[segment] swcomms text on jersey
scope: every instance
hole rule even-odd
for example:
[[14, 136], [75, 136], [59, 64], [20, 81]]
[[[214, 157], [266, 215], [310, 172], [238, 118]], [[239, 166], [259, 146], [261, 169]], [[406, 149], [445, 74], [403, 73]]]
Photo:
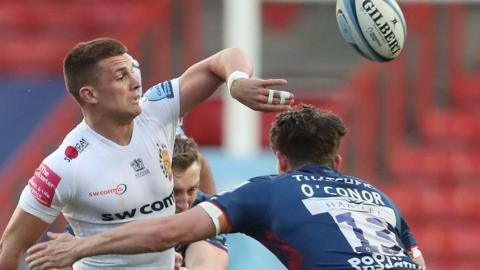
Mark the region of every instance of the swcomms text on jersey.
[[129, 218], [133, 218], [137, 213], [137, 211], [143, 214], [150, 214], [157, 211], [160, 211], [173, 205], [175, 205], [173, 191], [169, 196], [161, 200], [155, 201], [151, 203], [146, 204], [140, 207], [135, 208], [121, 212], [117, 213], [113, 213], [101, 214], [103, 222], [104, 221], [123, 220]]

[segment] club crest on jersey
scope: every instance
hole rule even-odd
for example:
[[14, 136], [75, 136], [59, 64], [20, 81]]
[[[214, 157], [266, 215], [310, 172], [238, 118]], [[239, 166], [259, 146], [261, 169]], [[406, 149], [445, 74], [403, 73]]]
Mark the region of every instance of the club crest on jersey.
[[169, 99], [174, 97], [174, 94], [172, 85], [170, 81], [167, 81], [156, 85], [148, 90], [145, 94], [145, 95], [149, 101], [158, 101], [167, 98]]
[[150, 174], [150, 172], [145, 166], [142, 159], [141, 158], [137, 158], [130, 162], [130, 165], [133, 169], [137, 178]]
[[78, 157], [79, 153], [83, 152], [87, 147], [88, 147], [89, 143], [85, 138], [81, 138], [75, 145], [70, 145], [66, 147], [64, 154], [65, 154], [64, 160], [68, 162], [70, 162], [74, 159]]
[[159, 149], [159, 158], [160, 166], [165, 177], [171, 181], [172, 181], [173, 175], [172, 177], [171, 166], [170, 155], [165, 144], [160, 144], [162, 145], [157, 144], [157, 146]]

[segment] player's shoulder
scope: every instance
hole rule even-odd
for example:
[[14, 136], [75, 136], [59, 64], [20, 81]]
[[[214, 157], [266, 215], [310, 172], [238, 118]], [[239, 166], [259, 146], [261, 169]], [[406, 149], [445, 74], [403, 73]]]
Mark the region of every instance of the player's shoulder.
[[68, 133], [58, 148], [49, 155], [44, 159], [44, 163], [59, 171], [64, 171], [68, 169], [70, 164], [74, 161], [79, 160], [88, 150], [92, 148], [96, 141], [95, 137], [92, 137], [91, 133], [86, 126], [85, 122], [82, 122], [72, 130]]
[[265, 175], [267, 176], [262, 176], [254, 177], [240, 183], [239, 184], [221, 192], [216, 195], [211, 197], [212, 200], [215, 201], [220, 197], [222, 197], [227, 194], [230, 194], [227, 196], [243, 196], [247, 193], [256, 193], [263, 190], [273, 183], [274, 178], [273, 174], [272, 176]]
[[233, 190], [242, 190], [246, 192], [248, 191], [251, 192], [257, 192], [261, 190], [269, 189], [272, 187], [280, 185], [282, 177], [281, 175], [262, 175], [264, 176], [259, 176], [251, 178], [241, 183], [233, 188]]
[[160, 83], [147, 90], [141, 99], [139, 104], [142, 110], [141, 114], [134, 119], [138, 123], [142, 123], [148, 125], [154, 125], [162, 127], [173, 122], [177, 122], [180, 117], [180, 109], [179, 86], [178, 79], [172, 79]]
[[176, 79], [168, 80], [157, 84], [152, 87], [145, 92], [144, 97], [141, 104], [145, 105], [149, 102], [153, 102], [162, 100], [167, 99], [171, 99], [175, 97], [176, 93], [178, 93], [179, 84], [179, 80], [177, 77]]
[[283, 179], [284, 175], [270, 174], [272, 175], [264, 175], [251, 178], [247, 181], [247, 182], [259, 185], [270, 185], [275, 183], [279, 180]]

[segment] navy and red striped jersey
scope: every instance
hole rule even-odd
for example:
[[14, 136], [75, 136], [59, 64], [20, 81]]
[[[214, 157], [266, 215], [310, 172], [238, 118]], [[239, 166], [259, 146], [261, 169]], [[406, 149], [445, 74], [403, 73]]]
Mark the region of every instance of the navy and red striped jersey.
[[416, 242], [407, 224], [398, 209], [386, 195], [370, 184], [356, 177], [346, 176], [325, 166], [312, 164], [284, 174], [258, 177], [253, 178], [231, 191], [223, 193], [213, 198], [212, 202], [221, 208], [228, 218], [233, 232], [239, 232], [247, 234], [260, 242], [277, 256], [288, 269], [391, 269], [402, 270], [422, 268], [413, 262], [406, 252], [408, 248], [415, 246]]

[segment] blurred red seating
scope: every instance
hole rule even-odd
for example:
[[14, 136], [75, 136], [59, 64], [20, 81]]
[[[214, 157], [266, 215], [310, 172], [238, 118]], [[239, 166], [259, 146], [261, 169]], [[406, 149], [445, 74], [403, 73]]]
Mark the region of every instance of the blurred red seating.
[[462, 149], [468, 150], [474, 148], [480, 149], [480, 121], [480, 112], [475, 112], [464, 110], [449, 110], [445, 111], [431, 110], [421, 117], [419, 127], [422, 140], [424, 142], [428, 145], [435, 145], [444, 149], [446, 148], [459, 150]]
[[448, 187], [436, 186], [430, 183], [408, 184], [401, 183], [383, 188], [386, 194], [389, 195], [408, 220], [431, 222], [436, 221], [445, 223], [445, 221], [462, 223], [475, 222], [480, 222], [480, 196], [477, 195], [480, 193], [480, 186], [477, 187], [453, 186]]
[[480, 72], [475, 72], [477, 73], [468, 74], [459, 78], [454, 78], [452, 85], [450, 94], [452, 98], [452, 104], [457, 108], [467, 109], [465, 110], [480, 112], [480, 107], [478, 101], [480, 101]]
[[77, 42], [103, 36], [108, 36], [122, 39], [130, 48], [142, 39], [147, 25], [162, 25], [157, 22], [163, 17], [158, 15], [169, 0], [157, 1], [153, 0], [141, 1], [80, 1], [68, 2], [56, 0], [47, 0], [45, 1], [1, 1], [0, 6], [0, 37], [2, 41], [0, 45], [0, 72], [7, 74], [33, 75], [57, 73], [61, 71], [61, 61], [68, 50]]
[[[480, 231], [477, 229], [480, 223], [460, 224], [456, 223], [446, 224], [440, 224], [437, 222], [429, 222], [431, 223], [413, 224], [413, 231], [420, 246], [428, 262], [428, 257], [433, 261], [440, 260], [454, 262], [463, 262], [467, 265], [472, 263], [479, 266], [480, 262], [478, 256], [478, 251], [480, 248]], [[465, 269], [457, 266], [451, 269]], [[430, 265], [430, 269], [437, 269], [431, 267]]]
[[480, 150], [458, 151], [454, 149], [444, 149], [434, 146], [424, 147], [415, 149], [401, 148], [394, 150], [390, 153], [388, 165], [391, 179], [401, 179], [402, 182], [413, 183], [417, 181], [427, 181], [431, 183], [444, 184], [466, 183], [477, 182], [475, 181], [480, 175]]

